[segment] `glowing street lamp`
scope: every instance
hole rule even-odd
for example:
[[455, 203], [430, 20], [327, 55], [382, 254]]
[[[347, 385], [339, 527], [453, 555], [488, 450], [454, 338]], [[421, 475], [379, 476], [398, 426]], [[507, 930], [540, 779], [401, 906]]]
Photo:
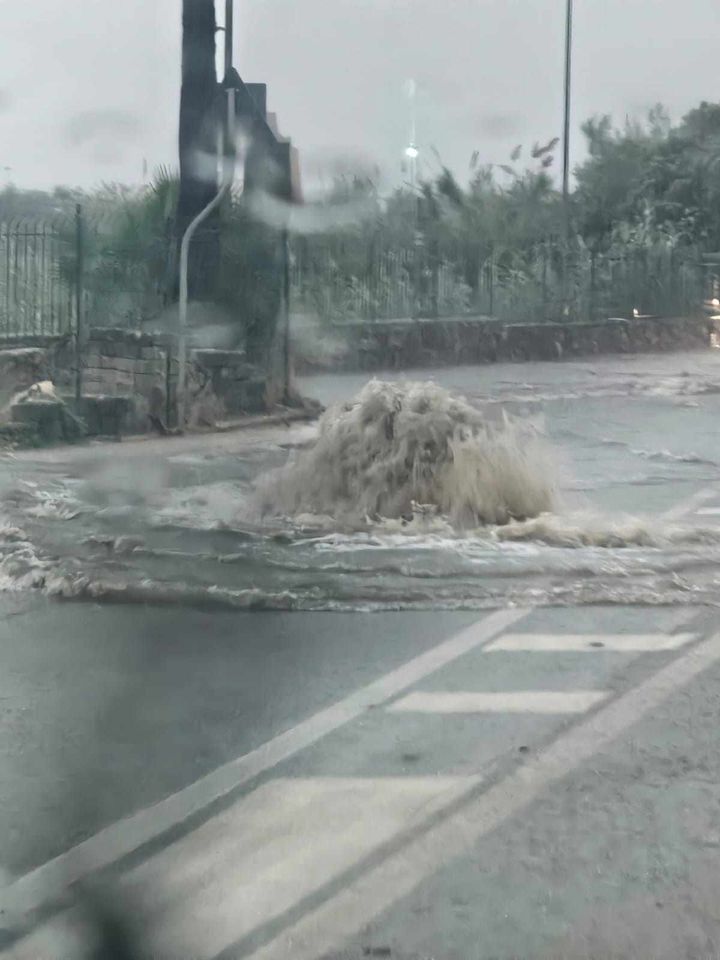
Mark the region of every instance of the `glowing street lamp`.
[[419, 150], [416, 144], [416, 102], [417, 88], [414, 80], [409, 80], [407, 90], [410, 103], [410, 132], [409, 141], [404, 151], [409, 166], [411, 194], [413, 199], [414, 217], [414, 237], [413, 276], [414, 296], [413, 317], [419, 317], [419, 293], [420, 283], [422, 238], [420, 230], [420, 198], [417, 187], [417, 183]]

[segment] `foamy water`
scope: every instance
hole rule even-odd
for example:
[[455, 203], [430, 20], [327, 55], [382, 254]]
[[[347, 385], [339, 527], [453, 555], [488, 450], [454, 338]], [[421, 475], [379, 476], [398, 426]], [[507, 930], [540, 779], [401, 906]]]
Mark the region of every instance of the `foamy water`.
[[[720, 484], [720, 443], [714, 442], [720, 402], [707, 384], [684, 376], [657, 376], [608, 378], [558, 365], [555, 394], [549, 384], [485, 383], [486, 368], [452, 374], [476, 380], [471, 404], [428, 384], [369, 386], [328, 416], [314, 433], [304, 428], [300, 448], [288, 451], [276, 443], [233, 449], [147, 458], [140, 463], [107, 457], [87, 472], [51, 468], [46, 460], [29, 470], [19, 465], [0, 493], [8, 536], [0, 538], [0, 589], [41, 589], [59, 597], [111, 602], [149, 602], [250, 610], [482, 609], [507, 604], [634, 603], [715, 603], [720, 593], [720, 526], [698, 517], [670, 522], [661, 514], [701, 484]], [[701, 398], [697, 409], [674, 402], [691, 394]], [[482, 390], [496, 390], [492, 405]], [[518, 378], [534, 369], [516, 367]], [[632, 380], [632, 396], [620, 388]], [[561, 400], [569, 392], [581, 399]]]
[[551, 458], [533, 427], [505, 415], [494, 423], [464, 400], [431, 382], [394, 383], [372, 380], [350, 402], [331, 407], [321, 419], [317, 441], [283, 467], [258, 481], [257, 504], [262, 515], [327, 514], [340, 523], [409, 517], [422, 511], [435, 512], [458, 528], [535, 516], [553, 507], [556, 487]]
[[147, 512], [136, 506], [124, 512], [79, 512], [71, 519], [44, 520], [43, 526], [10, 533], [0, 544], [0, 589], [43, 589], [58, 597], [126, 602], [155, 602], [241, 609], [354, 610], [430, 608], [479, 609], [504, 604], [715, 602], [718, 584], [720, 531], [700, 525], [668, 524], [636, 518], [609, 518], [594, 514], [545, 514], [531, 520], [459, 530], [442, 518], [419, 515], [410, 520], [367, 522], [362, 529], [338, 530], [328, 515], [276, 518], [268, 526], [245, 521], [250, 490], [244, 490], [246, 508], [234, 513], [244, 491], [227, 487], [203, 501], [204, 516], [186, 490], [160, 510]]

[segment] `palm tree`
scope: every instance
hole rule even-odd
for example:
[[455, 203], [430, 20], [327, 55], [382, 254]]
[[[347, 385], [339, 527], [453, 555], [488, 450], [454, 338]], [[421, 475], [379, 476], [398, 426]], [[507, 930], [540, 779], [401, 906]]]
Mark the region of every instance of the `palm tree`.
[[[91, 316], [100, 315], [105, 323], [136, 325], [152, 318], [160, 313], [168, 284], [169, 252], [173, 244], [173, 231], [178, 192], [178, 177], [168, 168], [159, 168], [151, 184], [137, 191], [117, 184], [108, 184], [84, 198], [85, 238], [85, 281], [90, 295], [88, 308]], [[67, 220], [63, 233], [68, 251], [75, 249], [72, 241], [73, 221]], [[74, 274], [74, 259], [71, 254], [63, 268], [70, 283]]]

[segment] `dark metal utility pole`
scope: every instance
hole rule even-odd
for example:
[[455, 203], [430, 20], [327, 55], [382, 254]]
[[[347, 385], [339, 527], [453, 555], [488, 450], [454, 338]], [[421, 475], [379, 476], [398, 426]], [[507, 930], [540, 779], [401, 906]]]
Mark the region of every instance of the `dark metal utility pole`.
[[[179, 139], [180, 180], [175, 229], [178, 247], [190, 223], [214, 198], [218, 190], [217, 156], [221, 117], [218, 107], [218, 89], [216, 71], [216, 37], [215, 0], [182, 0], [182, 80], [180, 104]], [[206, 301], [212, 298], [219, 261], [219, 224], [216, 215], [194, 236], [189, 261], [189, 290], [191, 299]]]
[[234, 0], [226, 0], [225, 13], [225, 27], [224, 25], [225, 40], [224, 73], [226, 77], [233, 65], [233, 38], [234, 16]]

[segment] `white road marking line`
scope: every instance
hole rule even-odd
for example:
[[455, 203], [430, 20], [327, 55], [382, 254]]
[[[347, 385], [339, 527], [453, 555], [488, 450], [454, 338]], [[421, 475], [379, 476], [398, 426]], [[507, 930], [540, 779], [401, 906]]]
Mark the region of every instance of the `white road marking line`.
[[474, 692], [414, 692], [388, 706], [388, 711], [403, 713], [410, 712], [430, 714], [487, 713], [537, 714], [575, 714], [585, 712], [609, 697], [608, 692], [596, 691], [555, 692], [526, 690], [522, 691], [484, 693]]
[[[142, 922], [150, 931], [149, 955], [157, 943], [157, 956], [213, 956], [229, 944], [282, 914], [398, 834], [417, 825], [481, 782], [480, 776], [460, 777], [416, 777], [276, 779], [265, 784], [129, 873], [122, 881], [122, 893], [142, 906]], [[72, 910], [34, 930], [3, 957], [12, 960], [63, 958], [85, 955], [87, 948], [78, 912]]]
[[521, 633], [504, 635], [484, 648], [486, 652], [507, 651], [544, 652], [593, 652], [606, 651], [639, 653], [675, 650], [696, 639], [696, 635], [691, 633], [663, 634], [544, 634]]
[[213, 956], [262, 925], [276, 919], [405, 830], [412, 829], [481, 782], [479, 777], [423, 777], [278, 779], [265, 784], [236, 804], [132, 872], [122, 886], [141, 903], [152, 934], [148, 952], [160, 956]]
[[412, 892], [426, 878], [469, 851], [471, 845], [524, 809], [552, 784], [568, 775], [573, 769], [599, 751], [709, 667], [720, 661], [720, 635], [716, 635], [687, 652], [641, 684], [570, 730], [514, 773], [436, 825], [347, 887], [252, 954], [252, 960], [314, 960], [339, 947], [381, 913]]
[[669, 521], [677, 521], [685, 519], [691, 514], [697, 511], [700, 506], [707, 501], [717, 497], [719, 492], [718, 487], [709, 487], [702, 489], [674, 506], [668, 510], [662, 515], [662, 519]]
[[0, 949], [0, 956], [5, 960], [68, 960], [72, 959], [89, 956], [89, 945], [92, 939], [85, 920], [77, 910], [69, 911], [38, 927], [4, 951]]
[[206, 807], [211, 803], [353, 720], [373, 706], [380, 705], [456, 659], [484, 644], [525, 617], [528, 611], [519, 608], [497, 611], [478, 621], [436, 646], [245, 755], [224, 765], [180, 791], [152, 806], [109, 826], [65, 853], [19, 878], [6, 891], [10, 906], [18, 911], [29, 910], [62, 893], [69, 885], [90, 874], [111, 864]]

